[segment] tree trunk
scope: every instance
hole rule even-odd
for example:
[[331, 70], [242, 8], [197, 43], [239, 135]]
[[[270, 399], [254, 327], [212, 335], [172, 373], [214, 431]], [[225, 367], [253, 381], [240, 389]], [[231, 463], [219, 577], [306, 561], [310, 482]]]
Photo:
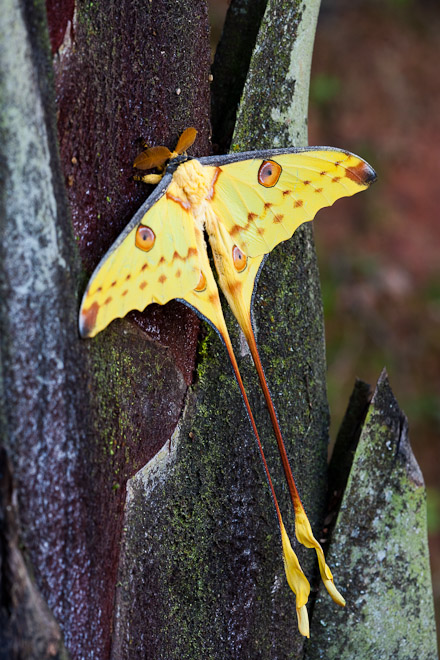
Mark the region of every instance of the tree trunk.
[[[0, 32], [9, 38], [0, 45], [1, 160], [0, 401], [2, 513], [0, 535], [2, 554], [0, 639], [11, 658], [66, 657], [61, 632], [71, 658], [155, 658], [301, 658], [304, 644], [296, 630], [294, 600], [285, 583], [276, 520], [251, 430], [225, 352], [216, 335], [187, 308], [175, 301], [117, 321], [91, 341], [78, 338], [77, 308], [89, 274], [149, 192], [130, 178], [140, 139], [173, 147], [182, 129], [193, 125], [199, 132], [192, 154], [210, 153], [209, 31], [204, 0], [127, 0], [46, 2], [53, 61], [50, 55], [44, 4], [0, 0]], [[314, 529], [320, 530], [326, 498], [327, 413], [322, 308], [311, 226], [307, 226], [273, 252], [263, 271], [256, 295], [255, 316], [261, 354], [300, 490]], [[237, 114], [232, 144], [234, 150], [306, 144], [307, 100], [312, 44], [319, 2], [269, 1], [254, 44], [264, 3], [259, 1], [257, 22], [250, 5], [240, 1], [249, 14], [249, 39], [242, 43], [225, 32], [214, 70], [214, 104], [229, 120], [216, 125], [216, 143], [227, 144]], [[267, 414], [250, 359], [230, 316], [226, 315], [284, 512], [290, 509]], [[220, 74], [229, 71], [234, 59], [250, 63], [240, 107], [235, 107], [245, 74], [242, 66], [231, 97], [226, 97]], [[311, 553], [299, 550], [300, 560], [309, 576], [316, 570]], [[13, 487], [6, 453], [12, 463]]]

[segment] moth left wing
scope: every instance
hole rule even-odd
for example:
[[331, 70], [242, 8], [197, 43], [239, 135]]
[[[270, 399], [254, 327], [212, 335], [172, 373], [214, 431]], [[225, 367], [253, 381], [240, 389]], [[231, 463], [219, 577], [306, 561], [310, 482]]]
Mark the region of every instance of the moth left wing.
[[107, 326], [113, 319], [125, 316], [131, 309], [142, 310], [152, 302], [163, 304], [174, 298], [182, 298], [197, 285], [200, 277], [200, 260], [196, 240], [193, 215], [190, 210], [167, 199], [166, 190], [172, 179], [171, 175], [166, 175], [162, 182], [139, 210], [96, 268], [89, 283], [81, 304], [79, 326], [81, 337], [92, 337]]
[[[332, 205], [339, 198], [352, 195], [368, 187], [376, 178], [374, 170], [362, 159], [348, 152], [324, 147], [285, 151], [273, 150], [240, 154], [240, 160], [233, 155], [217, 158], [218, 172], [211, 199], [211, 208], [229, 233], [233, 241], [247, 256], [254, 257], [269, 253], [277, 244], [290, 238], [299, 225], [312, 220], [321, 208]], [[203, 164], [214, 164], [214, 159], [200, 159]]]

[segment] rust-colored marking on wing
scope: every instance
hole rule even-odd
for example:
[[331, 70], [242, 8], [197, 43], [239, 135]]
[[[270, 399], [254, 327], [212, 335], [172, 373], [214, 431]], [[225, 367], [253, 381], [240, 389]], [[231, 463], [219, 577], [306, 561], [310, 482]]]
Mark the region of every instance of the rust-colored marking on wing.
[[[186, 255], [182, 256], [176, 251], [174, 253], [172, 259], [173, 261], [177, 259], [181, 261], [185, 261], [189, 258], [193, 256], [197, 255], [197, 248], [195, 247], [190, 247]], [[162, 262], [163, 256], [160, 262], [161, 263]]]
[[376, 179], [370, 168], [364, 162], [360, 162], [355, 166], [345, 168], [345, 176], [356, 183], [363, 185], [371, 183]]
[[176, 279], [177, 278], [180, 278], [182, 273], [180, 269], [178, 269], [175, 274]]
[[257, 229], [257, 233], [262, 236], [265, 232], [265, 228], [263, 227], [258, 227]]
[[322, 193], [323, 189], [324, 188], [316, 188], [315, 191], [315, 193]]
[[128, 290], [128, 289], [126, 289], [126, 291], [125, 289], [121, 295], [123, 298], [126, 294], [127, 296]]
[[214, 175], [212, 181], [211, 186], [206, 197], [208, 201], [212, 200], [215, 196], [215, 187], [219, 176], [222, 171], [220, 167], [217, 167]]
[[230, 230], [230, 235], [233, 236], [243, 231], [247, 231], [251, 225], [255, 220], [259, 216], [255, 213], [251, 212], [249, 212], [247, 218], [248, 216], [248, 221], [246, 225], [242, 226], [235, 224]]
[[81, 333], [83, 336], [87, 336], [91, 333], [94, 328], [96, 324], [97, 315], [100, 307], [96, 300], [88, 309], [83, 309], [81, 315], [81, 321], [80, 325], [81, 329]]
[[273, 205], [273, 203], [269, 202], [265, 202], [264, 205], [264, 209], [266, 210], [270, 209]]
[[218, 301], [218, 297], [216, 293], [211, 293], [209, 296], [209, 302], [212, 304], [216, 304]]
[[146, 263], [144, 263], [141, 269], [141, 273], [142, 272], [148, 268], [148, 264]]
[[162, 274], [158, 279], [159, 283], [163, 284], [167, 279], [166, 275]]
[[331, 179], [331, 182], [336, 183], [338, 183], [341, 179], [341, 177], [337, 176], [336, 176]]
[[104, 302], [103, 304], [106, 305], [110, 303], [112, 301], [112, 297], [109, 296]]
[[111, 287], [114, 287], [117, 283], [117, 281], [113, 281], [111, 285]]
[[282, 223], [284, 216], [283, 214], [279, 214], [275, 215], [273, 220], [273, 224], [278, 224]]
[[291, 194], [292, 191], [288, 189], [283, 191], [282, 192], [283, 197]]
[[131, 274], [129, 274], [131, 273], [127, 274], [126, 279], [127, 282], [131, 277]]
[[232, 282], [228, 284], [228, 287], [231, 294], [233, 296], [237, 294], [237, 292], [239, 292], [242, 287], [242, 282], [237, 280], [234, 282]]
[[302, 199], [297, 199], [294, 204], [294, 208], [298, 208], [303, 206], [304, 202]]
[[311, 181], [309, 180], [304, 180], [303, 183], [303, 185], [307, 186], [311, 184]]
[[166, 263], [164, 262], [166, 261], [164, 256], [162, 256], [159, 261], [159, 265], [160, 264]]
[[186, 211], [188, 211], [191, 207], [190, 203], [187, 201], [174, 196], [170, 193], [166, 191], [166, 198], [178, 204]]
[[146, 281], [142, 281], [139, 286], [139, 287], [142, 291], [147, 285], [147, 282]]

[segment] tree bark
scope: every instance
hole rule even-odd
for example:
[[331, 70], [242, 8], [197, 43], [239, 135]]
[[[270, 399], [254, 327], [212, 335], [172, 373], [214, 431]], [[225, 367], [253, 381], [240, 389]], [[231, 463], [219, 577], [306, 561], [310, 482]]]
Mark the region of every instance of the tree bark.
[[[209, 53], [207, 11], [204, 0], [128, 0], [47, 2], [52, 59], [43, 2], [0, 0], [0, 33], [9, 37], [0, 43], [1, 255], [0, 286], [0, 440], [5, 450], [0, 467], [11, 462], [14, 482], [6, 466], [1, 479], [0, 543], [3, 569], [0, 573], [0, 642], [18, 658], [66, 657], [62, 636], [71, 658], [179, 658], [302, 658], [304, 640], [297, 634], [293, 598], [285, 582], [275, 515], [251, 430], [225, 352], [215, 333], [177, 301], [116, 321], [93, 340], [81, 341], [76, 330], [79, 301], [91, 271], [148, 193], [131, 179], [131, 164], [139, 149], [139, 138], [173, 147], [182, 129], [192, 125], [200, 132], [192, 154], [209, 154]], [[326, 496], [327, 413], [322, 308], [311, 226], [307, 226], [272, 253], [261, 275], [255, 302], [255, 317], [261, 354], [301, 493], [315, 531], [320, 530]], [[218, 72], [236, 57], [250, 62], [232, 141], [232, 150], [306, 144], [308, 81], [318, 2], [268, 1], [258, 34], [254, 14], [245, 49], [225, 31], [216, 66]], [[293, 522], [270, 423], [249, 355], [228, 312], [227, 319], [289, 530]], [[221, 80], [213, 97], [219, 108], [229, 108], [228, 121], [218, 125], [216, 139], [222, 145], [230, 139], [237, 98], [245, 73], [242, 66], [234, 93], [224, 106]], [[309, 577], [316, 573], [313, 553], [299, 550], [300, 559]], [[20, 586], [20, 599], [10, 597], [14, 579]], [[14, 624], [24, 611], [21, 630]], [[245, 2], [232, 4], [232, 13]]]
[[[330, 468], [329, 490], [333, 494], [343, 494], [331, 536], [328, 559], [338, 572], [338, 580], [343, 584], [347, 607], [328, 614], [328, 600], [325, 594], [319, 593], [313, 612], [311, 636], [306, 655], [307, 660], [350, 660], [354, 657], [365, 659], [370, 658], [408, 660], [415, 658], [429, 660], [437, 658], [436, 634], [426, 526], [426, 495], [423, 477], [410, 447], [407, 419], [400, 409], [390, 387], [385, 370], [380, 376], [370, 403], [365, 407], [365, 386], [359, 383], [349, 407]], [[353, 460], [343, 479], [340, 467], [341, 446]]]

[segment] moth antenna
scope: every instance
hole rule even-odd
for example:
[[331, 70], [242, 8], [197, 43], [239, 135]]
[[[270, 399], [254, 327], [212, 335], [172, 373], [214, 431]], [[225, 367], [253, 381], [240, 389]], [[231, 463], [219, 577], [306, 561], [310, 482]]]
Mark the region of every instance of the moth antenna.
[[161, 174], [149, 174], [141, 176], [139, 175], [135, 175], [131, 178], [135, 181], [141, 181], [145, 183], [150, 184], [156, 185], [157, 184], [161, 181], [163, 177], [163, 173]]
[[195, 140], [197, 135], [197, 130], [191, 127], [185, 129], [179, 138], [175, 149], [172, 156], [173, 158], [186, 152], [190, 146], [191, 147]]

